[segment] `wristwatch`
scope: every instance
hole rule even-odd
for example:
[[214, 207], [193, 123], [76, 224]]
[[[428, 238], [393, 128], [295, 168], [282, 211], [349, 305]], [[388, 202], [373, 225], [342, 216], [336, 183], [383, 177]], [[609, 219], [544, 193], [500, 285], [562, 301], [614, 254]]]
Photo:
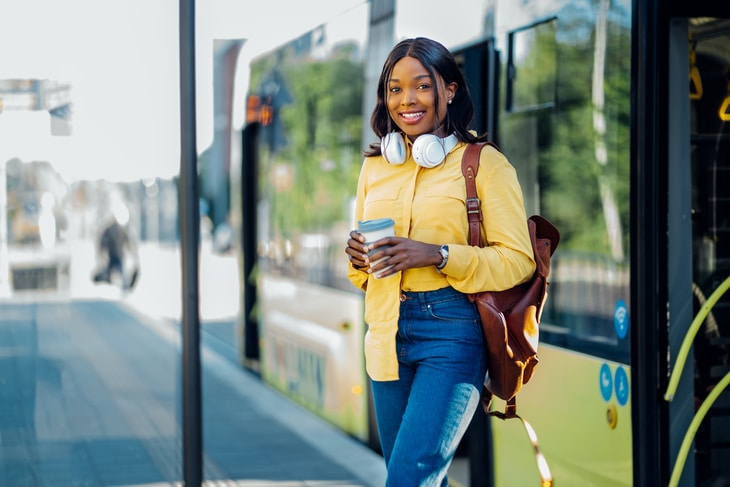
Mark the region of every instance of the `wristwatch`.
[[440, 270], [444, 268], [448, 261], [449, 255], [448, 245], [440, 245], [439, 252], [442, 256], [442, 260], [440, 264], [436, 266], [436, 270]]

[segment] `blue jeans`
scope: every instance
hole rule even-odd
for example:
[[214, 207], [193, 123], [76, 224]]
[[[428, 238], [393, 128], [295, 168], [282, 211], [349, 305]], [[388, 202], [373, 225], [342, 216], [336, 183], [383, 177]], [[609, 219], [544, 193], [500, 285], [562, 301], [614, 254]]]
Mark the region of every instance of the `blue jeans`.
[[447, 472], [457, 447], [467, 428], [479, 403], [481, 389], [486, 373], [486, 364], [478, 312], [466, 296], [449, 287], [429, 292], [405, 292], [401, 303], [396, 346], [399, 362], [399, 381], [371, 381], [380, 439], [387, 470], [387, 487], [444, 487], [448, 485]]

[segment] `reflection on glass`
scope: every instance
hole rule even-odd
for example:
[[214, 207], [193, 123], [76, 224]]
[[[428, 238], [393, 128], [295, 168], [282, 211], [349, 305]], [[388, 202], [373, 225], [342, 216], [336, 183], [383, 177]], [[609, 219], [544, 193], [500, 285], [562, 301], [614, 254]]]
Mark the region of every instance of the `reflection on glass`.
[[259, 159], [260, 165], [261, 222], [259, 235], [263, 251], [261, 264], [286, 275], [300, 277], [312, 282], [354, 291], [345, 277], [347, 260], [343, 258], [341, 243], [351, 228], [350, 208], [362, 160], [361, 152], [363, 81], [363, 39], [330, 39], [328, 30], [322, 26], [252, 64], [251, 102], [261, 126]]
[[629, 363], [628, 335], [623, 335], [617, 316], [630, 311], [629, 280], [629, 137], [630, 33], [629, 12], [627, 5], [599, 2], [600, 10], [590, 19], [568, 5], [552, 20], [513, 32], [509, 58], [514, 65], [507, 82], [513, 88], [512, 111], [503, 115], [503, 146], [516, 166], [522, 182], [528, 211], [546, 215], [561, 230], [561, 244], [551, 271], [551, 286], [543, 320], [543, 340], [610, 359]]
[[[92, 2], [74, 2], [74, 8], [45, 1], [8, 5], [5, 14], [14, 20], [0, 34], [4, 46], [0, 58], [3, 67], [0, 82], [0, 486], [136, 485], [180, 482], [181, 478], [178, 410], [179, 366], [176, 323], [180, 312], [180, 293], [176, 181], [178, 110], [167, 102], [177, 99], [177, 49], [159, 48], [168, 38], [164, 28], [166, 17], [177, 27], [176, 12], [136, 8], [114, 10], [114, 23], [94, 15]], [[100, 238], [113, 221], [119, 238]], [[144, 19], [151, 20], [149, 29], [141, 26]], [[91, 15], [96, 21], [78, 23]]]
[[555, 101], [555, 93], [557, 74], [557, 56], [555, 19], [526, 29], [516, 31], [509, 34], [509, 51], [507, 97], [507, 110], [514, 111], [552, 106]]

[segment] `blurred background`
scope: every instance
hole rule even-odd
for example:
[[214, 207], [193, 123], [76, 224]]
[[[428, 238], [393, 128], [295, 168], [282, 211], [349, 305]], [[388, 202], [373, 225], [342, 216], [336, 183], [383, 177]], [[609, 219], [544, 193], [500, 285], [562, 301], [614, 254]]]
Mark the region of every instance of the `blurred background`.
[[[0, 203], [6, 209], [0, 216], [0, 292], [52, 289], [71, 292], [71, 284], [87, 281], [87, 267], [100, 265], [99, 240], [107, 224], [122, 217], [131, 239], [144, 243], [174, 244], [178, 241], [177, 183], [180, 161], [179, 136], [179, 27], [177, 2], [96, 2], [84, 0], [13, 2], [5, 7], [4, 18], [13, 19], [1, 32], [0, 72]], [[214, 67], [217, 43], [231, 38], [240, 48], [233, 54], [242, 60], [231, 65], [242, 73], [230, 78], [237, 83], [228, 127], [233, 130], [242, 128], [249, 59], [315, 26], [361, 2], [323, 1], [312, 3], [215, 1], [202, 3], [196, 10], [198, 151], [210, 153], [214, 143]], [[201, 200], [204, 238], [211, 238], [210, 203]], [[80, 255], [96, 262], [71, 266], [71, 256], [82, 247]], [[221, 239], [230, 233], [224, 224]], [[213, 173], [210, 166], [200, 173]]]

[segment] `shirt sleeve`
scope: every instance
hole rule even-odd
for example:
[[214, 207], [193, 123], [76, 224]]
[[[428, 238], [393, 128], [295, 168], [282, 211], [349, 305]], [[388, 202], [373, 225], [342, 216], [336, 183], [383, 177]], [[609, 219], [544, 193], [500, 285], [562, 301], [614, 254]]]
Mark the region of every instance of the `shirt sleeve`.
[[477, 192], [480, 199], [483, 220], [481, 225], [483, 248], [473, 247], [469, 245], [449, 245], [449, 260], [442, 271], [451, 286], [464, 293], [474, 293], [484, 291], [498, 291], [508, 289], [529, 280], [536, 269], [529, 235], [522, 191], [514, 168], [501, 153], [490, 147], [485, 147], [481, 152], [479, 169], [476, 180]]
[[[362, 220], [365, 195], [365, 190], [366, 172], [367, 164], [364, 162], [361, 168], [358, 183], [356, 197], [355, 222]], [[361, 290], [365, 291], [367, 286], [368, 277], [369, 275], [366, 269], [356, 269], [351, 262], [348, 262], [348, 278], [355, 287]]]

